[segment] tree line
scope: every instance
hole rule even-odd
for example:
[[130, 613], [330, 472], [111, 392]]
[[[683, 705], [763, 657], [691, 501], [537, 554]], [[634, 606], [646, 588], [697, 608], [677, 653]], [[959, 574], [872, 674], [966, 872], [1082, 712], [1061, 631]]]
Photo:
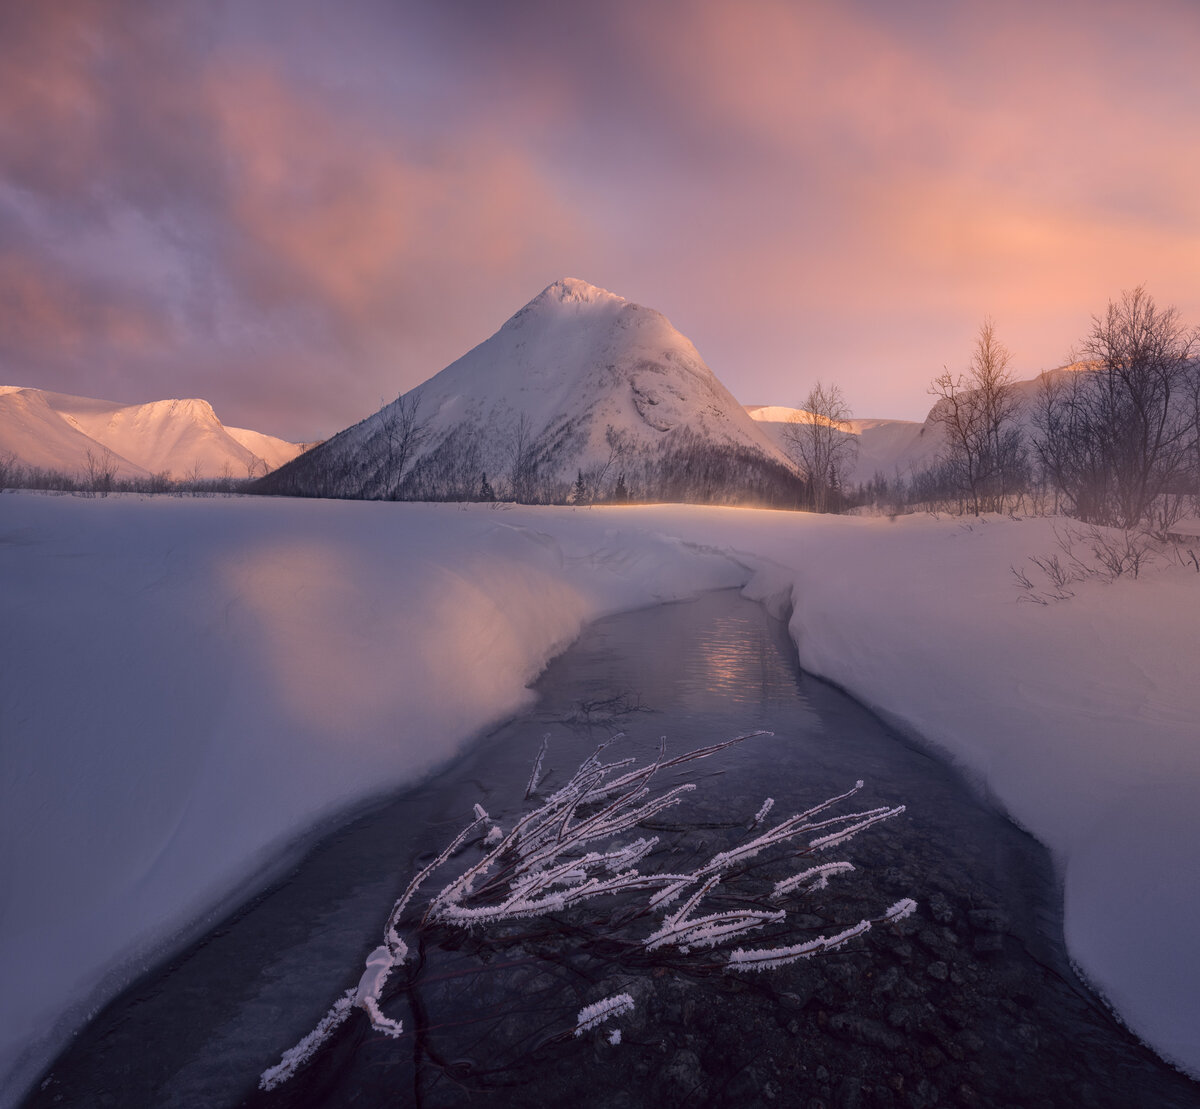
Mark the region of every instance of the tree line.
[[1058, 511], [1089, 524], [1165, 532], [1185, 512], [1200, 510], [1200, 330], [1186, 326], [1175, 307], [1160, 308], [1143, 286], [1125, 292], [1094, 319], [1069, 367], [1042, 375], [1033, 398], [1021, 398], [1010, 368], [1011, 357], [990, 318], [982, 324], [965, 373], [942, 372], [929, 386], [936, 400], [929, 419], [942, 433], [943, 445], [933, 465], [909, 475], [880, 475], [844, 493], [854, 461], [849, 411], [837, 387], [816, 386], [803, 403], [809, 414], [794, 421], [788, 430], [793, 456], [810, 485], [809, 509], [828, 511], [868, 504], [889, 512], [922, 508], [972, 514], [1006, 511]]
[[297, 496], [424, 501], [511, 501], [519, 503], [583, 505], [640, 501], [754, 505], [795, 508], [806, 502], [808, 485], [792, 468], [746, 446], [715, 442], [682, 425], [662, 435], [654, 447], [637, 446], [627, 432], [609, 425], [599, 452], [590, 446], [590, 428], [584, 416], [565, 417], [536, 434], [527, 415], [520, 414], [506, 433], [466, 420], [436, 438], [421, 412], [419, 393], [413, 392], [261, 479], [254, 487], [255, 492]]
[[112, 493], [196, 495], [228, 495], [249, 492], [265, 467], [261, 459], [256, 458], [246, 465], [246, 476], [236, 476], [228, 463], [218, 476], [204, 476], [198, 464], [179, 478], [167, 470], [136, 476], [120, 476], [117, 456], [107, 447], [86, 450], [82, 467], [77, 471], [22, 463], [12, 451], [0, 451], [0, 490], [13, 489], [66, 493], [87, 497], [105, 497]]

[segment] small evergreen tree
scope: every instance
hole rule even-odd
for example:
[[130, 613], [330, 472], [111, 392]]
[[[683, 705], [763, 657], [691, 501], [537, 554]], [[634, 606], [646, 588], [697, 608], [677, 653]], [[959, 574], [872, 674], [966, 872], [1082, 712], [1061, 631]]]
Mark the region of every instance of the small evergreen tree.
[[479, 500], [487, 502], [491, 502], [495, 500], [495, 493], [487, 478], [486, 472], [483, 472], [479, 491]]
[[624, 503], [629, 500], [629, 495], [625, 480], [625, 476], [622, 471], [618, 477], [613, 497], [614, 502]]
[[575, 504], [583, 504], [587, 502], [587, 489], [584, 477], [581, 468], [578, 472], [577, 479], [568, 498], [568, 503]]

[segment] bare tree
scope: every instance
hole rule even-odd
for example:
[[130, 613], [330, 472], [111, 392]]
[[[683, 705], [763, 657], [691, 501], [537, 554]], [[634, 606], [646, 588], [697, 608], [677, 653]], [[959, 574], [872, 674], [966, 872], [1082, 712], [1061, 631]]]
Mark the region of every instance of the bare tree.
[[1197, 405], [1194, 362], [1200, 335], [1183, 325], [1174, 306], [1161, 310], [1141, 285], [1110, 303], [1104, 315], [1095, 317], [1082, 349], [1088, 368], [1046, 380], [1038, 403], [1036, 448], [1045, 471], [1067, 501], [1072, 514], [1087, 522], [1131, 529], [1148, 522], [1169, 497], [1186, 489], [1194, 478], [1191, 469], [1196, 456]]
[[520, 503], [532, 503], [537, 492], [538, 474], [538, 463], [531, 421], [526, 413], [521, 413], [511, 434], [508, 446], [508, 452], [510, 463], [510, 482], [513, 498]]
[[406, 469], [428, 437], [429, 421], [420, 419], [420, 394], [414, 390], [399, 396], [396, 401], [381, 408], [379, 413], [380, 425], [386, 451], [386, 466], [382, 482], [384, 499], [397, 499]]
[[86, 451], [85, 469], [88, 489], [91, 493], [106, 497], [113, 488], [118, 467], [116, 455], [105, 445], [98, 453], [89, 448]]
[[591, 503], [602, 498], [606, 481], [610, 475], [616, 472], [617, 464], [632, 452], [632, 441], [627, 431], [615, 429], [611, 424], [606, 426], [605, 439], [609, 451], [603, 461], [598, 461], [581, 472], [581, 483], [577, 482], [573, 491], [574, 499], [573, 503]]
[[1008, 367], [1012, 355], [996, 335], [994, 320], [986, 318], [980, 328], [968, 372], [956, 376], [947, 371], [933, 381], [929, 391], [938, 398], [930, 418], [941, 427], [946, 440], [940, 460], [944, 477], [953, 485], [971, 513], [1002, 510], [1005, 496], [1016, 491], [1026, 471], [1026, 453], [1018, 420], [1020, 406]]
[[826, 387], [818, 380], [803, 401], [801, 411], [793, 413], [782, 432], [790, 453], [803, 472], [809, 487], [810, 506], [817, 512], [826, 512], [835, 509], [835, 493], [844, 486], [856, 456], [857, 442], [847, 425], [852, 415], [839, 386]]
[[20, 470], [15, 453], [8, 451], [0, 452], [0, 491], [11, 485], [16, 487], [20, 474]]

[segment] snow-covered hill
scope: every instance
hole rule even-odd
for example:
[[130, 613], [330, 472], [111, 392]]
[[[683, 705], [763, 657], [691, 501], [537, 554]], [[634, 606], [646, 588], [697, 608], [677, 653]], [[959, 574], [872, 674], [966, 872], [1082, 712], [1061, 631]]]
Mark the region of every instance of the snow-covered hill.
[[173, 479], [259, 476], [297, 456], [305, 447], [253, 431], [224, 427], [207, 401], [196, 399], [174, 399], [131, 405], [22, 387], [0, 386], [0, 455], [10, 455], [21, 465], [82, 476], [88, 472], [88, 452], [97, 460], [109, 452], [117, 478], [144, 478], [165, 472]]
[[[564, 500], [582, 472], [588, 499], [610, 496], [622, 472], [635, 496], [671, 499], [743, 500], [773, 484], [784, 486], [793, 481], [793, 465], [721, 384], [694, 347], [662, 314], [577, 279], [557, 280], [507, 321], [496, 334], [402, 398], [292, 463], [263, 483], [268, 491], [330, 496], [452, 498], [476, 495], [484, 472], [499, 493], [513, 489], [522, 500]], [[424, 431], [414, 450], [405, 441], [406, 421]]]
[[[846, 422], [846, 432], [856, 438], [856, 463], [850, 477], [851, 484], [866, 484], [879, 474], [890, 481], [896, 478], [906, 479], [933, 467], [945, 442], [942, 428], [932, 419], [933, 408], [923, 422], [885, 419], [852, 419]], [[1034, 431], [1033, 420], [1038, 396], [1044, 381], [1090, 369], [1090, 364], [1077, 362], [1045, 371], [1034, 378], [1012, 382], [1013, 394], [1018, 403], [1018, 419], [1029, 443]], [[771, 405], [746, 406], [747, 412], [782, 451], [788, 452], [787, 428], [794, 419], [805, 423], [813, 419], [812, 414], [802, 409]]]
[[[846, 422], [847, 433], [856, 439], [855, 465], [850, 478], [852, 484], [864, 484], [880, 473], [890, 480], [897, 475], [906, 478], [932, 465], [943, 442], [941, 430], [927, 419], [924, 423], [914, 421], [883, 419], [852, 419]], [[787, 430], [793, 419], [804, 423], [813, 420], [812, 414], [802, 409], [772, 405], [768, 406], [747, 406], [746, 411], [782, 451], [788, 452]]]

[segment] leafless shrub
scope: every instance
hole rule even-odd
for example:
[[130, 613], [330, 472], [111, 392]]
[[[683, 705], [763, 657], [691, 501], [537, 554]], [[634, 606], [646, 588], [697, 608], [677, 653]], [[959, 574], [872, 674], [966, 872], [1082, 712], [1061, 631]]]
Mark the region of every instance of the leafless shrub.
[[1073, 595], [1068, 587], [1085, 579], [1088, 575], [1068, 562], [1063, 562], [1057, 554], [1046, 556], [1030, 556], [1030, 560], [1044, 575], [1056, 593], [1057, 599], [1064, 599]]
[[1069, 373], [1045, 377], [1033, 421], [1038, 431], [1035, 446], [1043, 469], [1062, 496], [1065, 508], [1086, 523], [1136, 528], [1149, 522], [1155, 505], [1165, 497], [1182, 492], [1196, 479], [1197, 420], [1200, 415], [1200, 383], [1195, 355], [1200, 334], [1184, 326], [1175, 308], [1160, 309], [1144, 287], [1137, 287], [1109, 304], [1105, 315], [1096, 317], [1082, 348], [1084, 363]]
[[1010, 570], [1018, 586], [1022, 591], [1017, 600], [1044, 605], [1049, 603], [1048, 598], [1043, 595], [1024, 569], [1012, 565]]
[[1125, 531], [1104, 533], [1095, 528], [1097, 533], [1092, 538], [1092, 550], [1097, 561], [1113, 579], [1127, 573], [1137, 580], [1142, 568], [1157, 559], [1156, 542], [1152, 535], [1135, 531]]
[[1060, 553], [1029, 557], [1028, 561], [1040, 572], [1045, 584], [1036, 584], [1027, 571], [1016, 567], [1009, 567], [1022, 593], [1017, 599], [1041, 604], [1069, 599], [1075, 595], [1072, 587], [1089, 580], [1111, 583], [1124, 575], [1136, 579], [1145, 567], [1162, 556], [1164, 545], [1147, 530], [1128, 530], [1093, 526], [1087, 528], [1067, 527], [1054, 530]]

